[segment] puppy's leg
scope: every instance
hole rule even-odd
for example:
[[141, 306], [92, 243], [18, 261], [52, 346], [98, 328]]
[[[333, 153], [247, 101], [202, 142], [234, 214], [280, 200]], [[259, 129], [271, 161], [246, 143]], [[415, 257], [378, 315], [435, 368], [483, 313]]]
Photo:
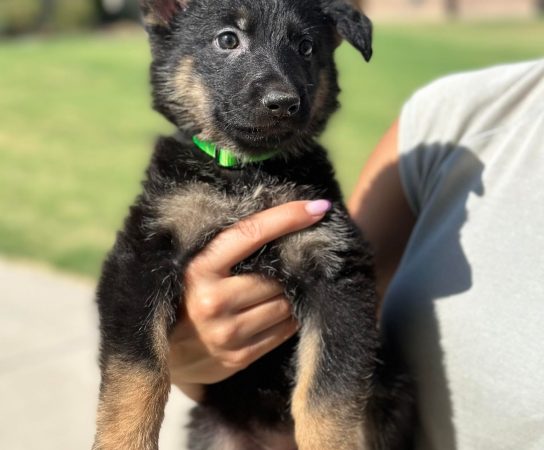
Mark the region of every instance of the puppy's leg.
[[350, 259], [332, 276], [322, 276], [307, 285], [301, 307], [300, 316], [303, 322], [297, 354], [297, 378], [292, 400], [292, 412], [295, 422], [295, 434], [299, 450], [355, 450], [368, 449], [364, 434], [365, 409], [372, 390], [372, 378], [375, 372], [378, 341], [376, 325], [376, 298], [368, 268], [361, 265], [357, 258]]
[[175, 314], [174, 299], [179, 299], [179, 288], [174, 270], [163, 270], [168, 261], [154, 262], [148, 267], [149, 259], [142, 263], [142, 258], [119, 244], [105, 265], [98, 291], [98, 301], [100, 314], [102, 339], [101, 348], [101, 384], [94, 450], [157, 450], [158, 438], [170, 385], [167, 363], [167, 353], [168, 349], [167, 332], [174, 322]]
[[406, 368], [398, 360], [395, 354], [389, 352], [384, 348], [380, 348], [380, 362], [375, 379], [372, 397], [369, 402], [365, 417], [365, 437], [369, 447], [373, 450], [405, 450], [413, 448], [413, 431], [416, 427], [415, 415], [415, 388], [412, 380], [407, 374]]
[[137, 450], [153, 450], [158, 448], [158, 441], [160, 426], [163, 419], [165, 405], [169, 390], [169, 378], [167, 373], [161, 368], [146, 367], [146, 364], [124, 361], [120, 358], [115, 357], [110, 359], [104, 364], [97, 420], [97, 432], [93, 450], [112, 450], [116, 449]]

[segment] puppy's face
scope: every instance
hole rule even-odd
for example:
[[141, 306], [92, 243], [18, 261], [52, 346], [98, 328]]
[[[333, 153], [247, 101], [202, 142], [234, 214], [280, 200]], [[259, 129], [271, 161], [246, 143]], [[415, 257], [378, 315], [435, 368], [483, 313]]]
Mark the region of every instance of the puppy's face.
[[308, 0], [142, 0], [145, 22], [151, 39], [153, 58], [152, 73], [155, 107], [179, 127], [241, 154], [255, 154], [272, 149], [293, 150], [299, 143], [319, 133], [336, 106], [338, 90], [332, 53], [343, 36], [361, 51], [367, 60], [371, 57], [371, 25], [367, 18], [344, 1]]

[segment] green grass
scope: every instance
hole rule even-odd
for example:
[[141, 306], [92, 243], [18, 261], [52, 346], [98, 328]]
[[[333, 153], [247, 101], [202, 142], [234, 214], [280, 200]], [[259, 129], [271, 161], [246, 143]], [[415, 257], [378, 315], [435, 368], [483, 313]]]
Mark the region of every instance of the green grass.
[[[155, 135], [170, 131], [170, 126], [150, 109], [147, 82], [148, 49], [144, 35], [136, 33], [121, 36], [85, 35], [57, 37], [47, 40], [32, 39], [0, 42], [0, 254], [42, 260], [67, 270], [95, 276], [132, 199], [136, 195]], [[361, 166], [381, 135], [398, 114], [403, 101], [419, 86], [442, 74], [504, 62], [540, 57], [544, 40], [544, 22], [529, 22], [493, 24], [444, 24], [413, 26], [378, 26], [376, 31], [375, 60], [367, 66], [355, 51], [343, 45], [337, 55], [341, 77], [343, 109], [333, 119], [323, 139], [331, 151], [345, 193], [352, 189]]]
[[[87, 27], [96, 23], [96, 10], [91, 0], [55, 0], [55, 6], [52, 13], [48, 17], [45, 23], [41, 25], [47, 30], [74, 30], [86, 26]], [[20, 32], [35, 29], [36, 21], [41, 13], [41, 0], [0, 0], [0, 32]]]

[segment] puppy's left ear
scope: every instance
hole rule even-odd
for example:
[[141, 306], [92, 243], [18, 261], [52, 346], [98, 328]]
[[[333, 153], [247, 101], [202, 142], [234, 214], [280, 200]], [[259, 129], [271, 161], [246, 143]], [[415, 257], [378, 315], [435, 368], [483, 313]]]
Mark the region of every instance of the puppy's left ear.
[[189, 0], [140, 0], [140, 4], [142, 12], [144, 23], [147, 26], [158, 26], [168, 28], [176, 15], [187, 8]]
[[348, 0], [325, 0], [323, 7], [324, 12], [332, 21], [338, 34], [361, 52], [367, 62], [370, 61], [373, 52], [372, 47], [372, 39], [373, 29], [371, 20], [355, 7], [350, 4]]

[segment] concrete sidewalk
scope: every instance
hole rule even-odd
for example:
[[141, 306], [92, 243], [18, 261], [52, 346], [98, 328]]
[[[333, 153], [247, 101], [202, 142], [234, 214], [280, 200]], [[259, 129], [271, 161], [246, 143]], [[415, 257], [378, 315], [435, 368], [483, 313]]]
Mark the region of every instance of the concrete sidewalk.
[[[19, 450], [63, 450], [90, 449], [94, 432], [94, 420], [99, 381], [97, 362], [98, 335], [96, 314], [93, 300], [94, 286], [91, 281], [72, 277], [39, 267], [10, 262], [0, 258], [0, 449]], [[174, 389], [171, 395], [161, 436], [161, 450], [179, 450], [185, 448], [185, 434], [183, 428], [191, 403]]]

